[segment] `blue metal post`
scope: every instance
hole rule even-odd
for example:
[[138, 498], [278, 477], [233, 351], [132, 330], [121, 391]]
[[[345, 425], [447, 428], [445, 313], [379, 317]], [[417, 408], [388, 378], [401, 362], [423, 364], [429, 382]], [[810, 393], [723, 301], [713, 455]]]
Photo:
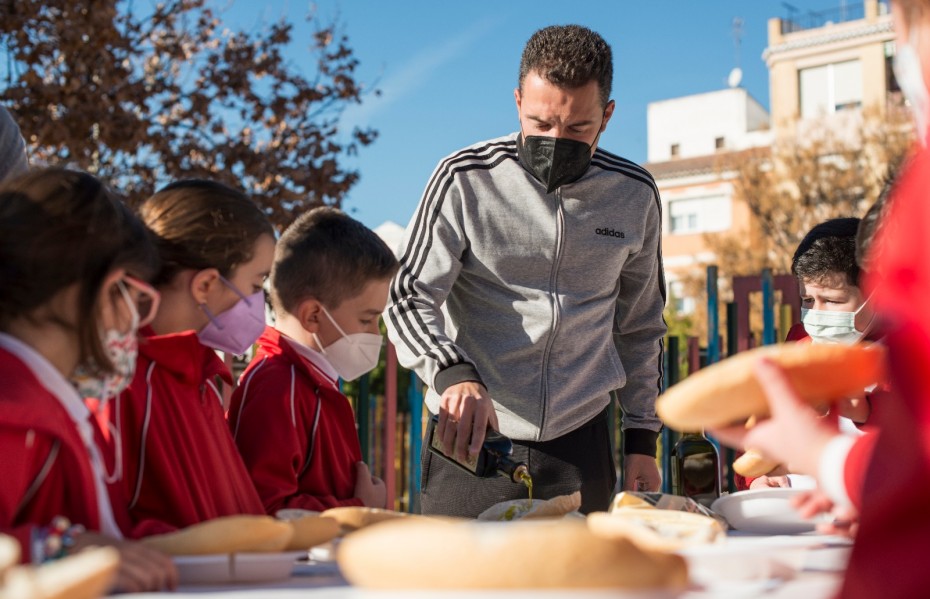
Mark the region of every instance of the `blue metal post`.
[[707, 266], [707, 276], [706, 285], [707, 289], [708, 329], [707, 356], [707, 365], [714, 364], [720, 360], [720, 344], [719, 301], [718, 278], [718, 267], [714, 265]]
[[409, 478], [408, 487], [408, 511], [419, 514], [420, 508], [420, 502], [419, 498], [421, 479], [421, 469], [420, 456], [422, 448], [423, 432], [422, 426], [423, 416], [423, 405], [422, 384], [416, 374], [411, 370], [407, 396], [410, 418], [410, 440], [409, 444], [410, 450]]
[[763, 337], [762, 341], [763, 345], [770, 345], [776, 343], [776, 332], [774, 318], [774, 291], [773, 278], [771, 269], [767, 268], [762, 271], [763, 319]]

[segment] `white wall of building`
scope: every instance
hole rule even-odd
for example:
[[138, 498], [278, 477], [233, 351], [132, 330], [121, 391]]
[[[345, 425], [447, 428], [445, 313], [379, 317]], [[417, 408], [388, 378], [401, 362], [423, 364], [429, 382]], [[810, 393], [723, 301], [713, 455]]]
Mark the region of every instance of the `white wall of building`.
[[685, 158], [710, 155], [720, 151], [736, 151], [770, 143], [768, 112], [742, 88], [730, 88], [724, 90], [676, 98], [650, 103], [647, 108], [648, 144], [648, 162], [660, 162], [678, 158]]

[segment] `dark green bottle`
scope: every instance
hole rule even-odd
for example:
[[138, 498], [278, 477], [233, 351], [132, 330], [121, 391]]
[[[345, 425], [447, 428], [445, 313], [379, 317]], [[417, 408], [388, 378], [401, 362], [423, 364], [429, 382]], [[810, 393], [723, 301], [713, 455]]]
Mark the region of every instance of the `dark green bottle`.
[[441, 441], [434, 433], [438, 425], [438, 416], [434, 414], [431, 418], [430, 436], [428, 447], [435, 455], [478, 477], [487, 478], [499, 475], [505, 476], [516, 483], [525, 484], [529, 476], [527, 465], [512, 459], [513, 447], [512, 441], [507, 437], [489, 428], [487, 432], [481, 449], [477, 455], [466, 462], [461, 462], [445, 454]]
[[708, 507], [721, 494], [721, 480], [718, 448], [700, 432], [687, 432], [682, 435], [670, 453], [671, 462], [672, 492], [677, 495], [689, 497]]

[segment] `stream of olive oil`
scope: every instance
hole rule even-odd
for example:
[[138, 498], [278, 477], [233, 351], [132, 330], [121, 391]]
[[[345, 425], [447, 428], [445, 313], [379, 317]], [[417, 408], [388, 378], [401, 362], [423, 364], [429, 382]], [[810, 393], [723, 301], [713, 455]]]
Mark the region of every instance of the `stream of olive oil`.
[[528, 490], [529, 504], [530, 509], [532, 506], [532, 501], [533, 483], [532, 478], [528, 472], [525, 471], [520, 473], [520, 479]]

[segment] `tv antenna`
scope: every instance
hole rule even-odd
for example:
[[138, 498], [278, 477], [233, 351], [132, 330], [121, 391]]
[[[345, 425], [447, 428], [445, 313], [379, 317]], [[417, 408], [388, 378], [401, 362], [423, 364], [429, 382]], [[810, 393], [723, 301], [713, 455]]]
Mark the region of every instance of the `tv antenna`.
[[742, 77], [740, 49], [743, 30], [743, 20], [739, 17], [734, 17], [732, 24], [732, 35], [734, 40], [735, 60], [735, 66], [731, 71], [727, 80], [729, 87], [734, 88], [739, 87]]

